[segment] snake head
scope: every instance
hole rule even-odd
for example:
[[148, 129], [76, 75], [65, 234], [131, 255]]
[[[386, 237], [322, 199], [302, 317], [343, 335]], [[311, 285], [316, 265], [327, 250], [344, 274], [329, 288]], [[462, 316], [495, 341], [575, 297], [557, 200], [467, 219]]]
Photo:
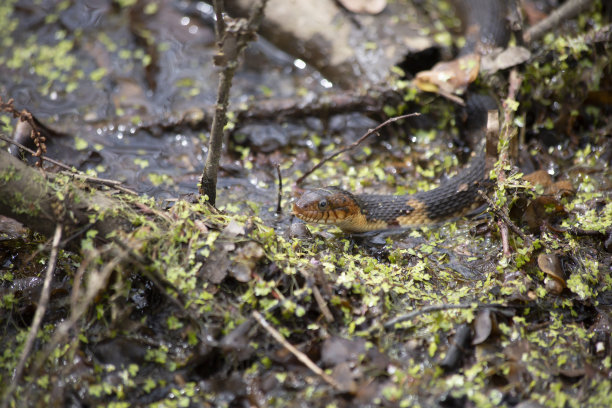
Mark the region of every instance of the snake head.
[[305, 221], [313, 223], [335, 224], [341, 226], [361, 212], [355, 199], [351, 193], [336, 187], [325, 187], [306, 191], [302, 195], [293, 205], [293, 214]]

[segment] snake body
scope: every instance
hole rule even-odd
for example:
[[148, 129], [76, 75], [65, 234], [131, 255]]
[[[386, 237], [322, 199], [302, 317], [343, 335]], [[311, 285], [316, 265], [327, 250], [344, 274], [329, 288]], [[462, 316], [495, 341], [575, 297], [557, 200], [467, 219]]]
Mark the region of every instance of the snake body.
[[[447, 180], [435, 189], [410, 195], [389, 195], [355, 194], [337, 187], [318, 188], [306, 191], [293, 205], [293, 214], [304, 221], [314, 223], [332, 224], [349, 233], [355, 233], [399, 227], [411, 227], [435, 224], [465, 215], [480, 205], [479, 195], [478, 191], [487, 185], [488, 171], [483, 148], [457, 175]], [[464, 25], [467, 44], [462, 53], [475, 50], [478, 45], [504, 45], [508, 38], [506, 23], [506, 3], [502, 0], [456, 0], [457, 8]], [[486, 118], [486, 107], [471, 116], [477, 118], [466, 123], [469, 132], [485, 126], [482, 117]]]
[[306, 191], [293, 205], [293, 213], [302, 220], [313, 223], [334, 224], [347, 233], [355, 233], [399, 227], [414, 227], [439, 223], [454, 217], [465, 215], [479, 205], [478, 190], [484, 188], [487, 171], [483, 152], [472, 159], [469, 165], [435, 189], [410, 195], [389, 195], [355, 194], [337, 187], [318, 188]]

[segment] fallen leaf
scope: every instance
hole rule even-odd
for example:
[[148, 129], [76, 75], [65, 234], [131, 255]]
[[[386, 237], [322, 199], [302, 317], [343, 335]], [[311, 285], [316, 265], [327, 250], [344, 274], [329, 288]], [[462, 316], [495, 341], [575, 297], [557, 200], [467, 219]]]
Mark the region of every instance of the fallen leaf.
[[354, 362], [358, 361], [360, 355], [365, 353], [365, 340], [360, 338], [352, 339], [347, 339], [339, 337], [331, 337], [323, 342], [321, 353], [321, 362], [324, 367], [331, 367], [346, 362]]
[[232, 238], [240, 235], [244, 235], [245, 231], [244, 224], [240, 223], [233, 219], [232, 219], [225, 228], [222, 233], [222, 238]]
[[476, 317], [474, 324], [474, 337], [472, 341], [472, 345], [476, 345], [480, 344], [484, 342], [490, 337], [494, 330], [496, 325], [496, 319], [494, 314], [489, 309], [485, 309], [480, 311]]
[[481, 61], [481, 71], [486, 72], [491, 74], [501, 70], [507, 69], [523, 63], [531, 57], [530, 51], [526, 48], [518, 46], [516, 47], [510, 47], [488, 55], [483, 57]]
[[250, 281], [252, 273], [260, 259], [261, 259], [266, 255], [260, 244], [250, 241], [238, 249], [236, 254], [231, 261], [233, 261], [229, 267], [229, 274], [240, 282], [246, 282]]
[[551, 253], [540, 253], [537, 259], [538, 267], [548, 276], [545, 280], [546, 289], [555, 294], [560, 294], [566, 286], [565, 275], [557, 254]]
[[339, 391], [346, 393], [355, 394], [358, 389], [355, 379], [357, 379], [360, 375], [359, 371], [351, 369], [351, 364], [347, 362], [344, 362], [337, 365], [333, 368], [331, 376], [336, 382], [340, 387]]
[[467, 86], [477, 78], [480, 66], [480, 56], [476, 54], [470, 54], [448, 62], [441, 62], [437, 64], [429, 71], [422, 71], [417, 74], [413, 82], [417, 88], [423, 91], [428, 92], [438, 93], [442, 95], [461, 94], [467, 89]]

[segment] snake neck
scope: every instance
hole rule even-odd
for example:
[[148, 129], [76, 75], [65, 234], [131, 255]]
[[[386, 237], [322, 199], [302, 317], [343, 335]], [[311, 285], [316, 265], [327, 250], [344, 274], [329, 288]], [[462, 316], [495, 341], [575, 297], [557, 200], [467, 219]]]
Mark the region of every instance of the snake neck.
[[433, 224], [462, 216], [475, 209], [481, 202], [478, 191], [488, 188], [484, 151], [472, 159], [468, 166], [463, 169], [455, 176], [445, 181], [438, 187], [431, 190], [410, 195], [356, 195], [355, 198], [358, 203], [367, 222], [371, 223], [383, 221], [390, 227], [398, 226], [403, 227]]

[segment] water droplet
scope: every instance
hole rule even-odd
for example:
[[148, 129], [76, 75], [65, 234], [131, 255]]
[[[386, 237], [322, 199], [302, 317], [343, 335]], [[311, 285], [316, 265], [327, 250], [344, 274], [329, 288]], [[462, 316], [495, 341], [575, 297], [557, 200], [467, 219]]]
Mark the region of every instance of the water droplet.
[[299, 69], [304, 69], [306, 67], [306, 63], [303, 60], [299, 59], [295, 59], [293, 63], [295, 67], [297, 67]]
[[323, 87], [328, 89], [333, 87], [333, 83], [328, 80], [324, 78], [320, 80], [320, 83]]
[[204, 2], [198, 2], [196, 5], [197, 10], [204, 14], [206, 14], [208, 15], [213, 13], [213, 7], [210, 5]]

